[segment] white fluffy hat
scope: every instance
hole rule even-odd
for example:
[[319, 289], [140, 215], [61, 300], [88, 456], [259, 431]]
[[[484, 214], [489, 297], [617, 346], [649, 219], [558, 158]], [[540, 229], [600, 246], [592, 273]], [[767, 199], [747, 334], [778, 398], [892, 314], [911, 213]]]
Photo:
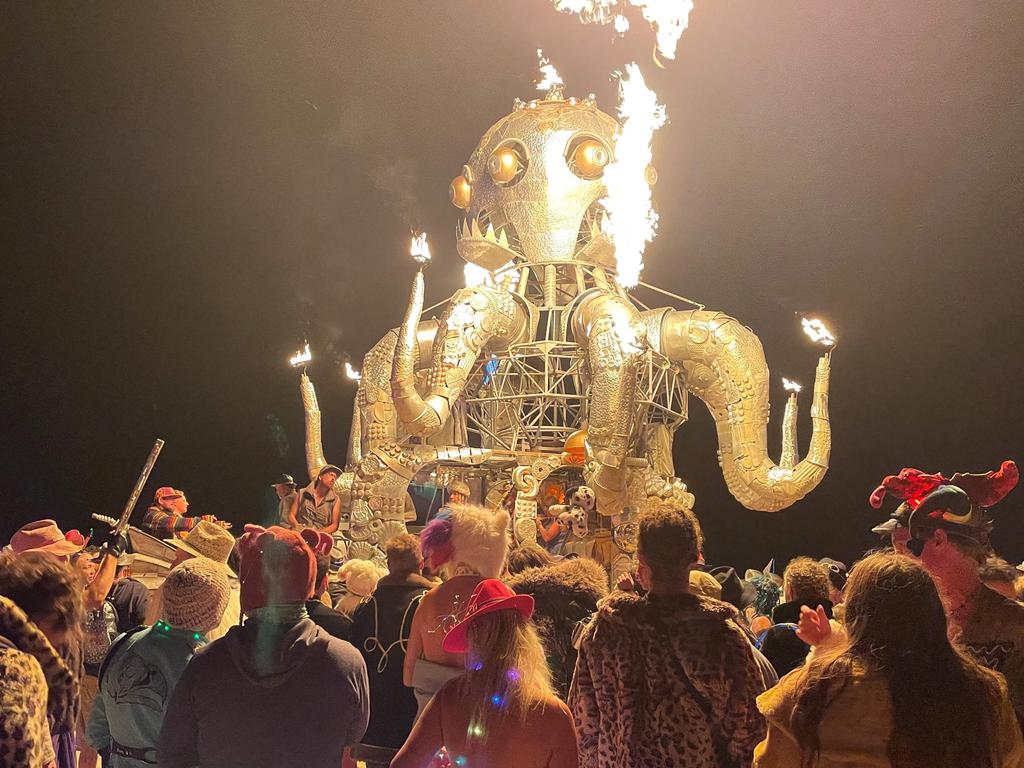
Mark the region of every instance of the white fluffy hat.
[[504, 509], [490, 510], [478, 505], [453, 505], [450, 513], [434, 520], [426, 526], [420, 536], [421, 551], [435, 571], [444, 566], [455, 566], [462, 564], [471, 568], [485, 578], [497, 578], [503, 570], [509, 544], [508, 530], [509, 524], [509, 515]]

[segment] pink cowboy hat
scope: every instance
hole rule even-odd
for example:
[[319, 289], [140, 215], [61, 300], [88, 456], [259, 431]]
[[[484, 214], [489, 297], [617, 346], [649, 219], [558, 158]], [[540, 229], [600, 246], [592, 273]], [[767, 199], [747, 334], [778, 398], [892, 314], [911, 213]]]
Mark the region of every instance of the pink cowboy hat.
[[[46, 519], [28, 523], [17, 531], [11, 538], [9, 546], [12, 551], [19, 554], [31, 551], [43, 551], [59, 556], [67, 556], [81, 551], [85, 545], [84, 538], [80, 543], [69, 540], [52, 519]], [[82, 538], [80, 534], [75, 538]]]
[[527, 620], [531, 618], [534, 608], [533, 596], [516, 594], [506, 585], [498, 579], [485, 579], [479, 583], [473, 592], [463, 619], [445, 635], [442, 645], [445, 651], [451, 653], [465, 653], [468, 649], [467, 639], [469, 624], [481, 616], [503, 610], [516, 610]]

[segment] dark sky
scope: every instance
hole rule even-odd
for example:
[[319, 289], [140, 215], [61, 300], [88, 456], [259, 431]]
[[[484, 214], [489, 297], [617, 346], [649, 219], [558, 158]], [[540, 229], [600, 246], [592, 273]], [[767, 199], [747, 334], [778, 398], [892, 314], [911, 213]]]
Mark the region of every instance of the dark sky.
[[[649, 64], [653, 38], [637, 16], [635, 36], [623, 41], [554, 11], [546, 1], [377, 2], [5, 3], [0, 7], [3, 330], [0, 537], [27, 520], [44, 515], [81, 526], [93, 510], [117, 515], [155, 436], [168, 441], [147, 494], [159, 483], [186, 488], [195, 509], [239, 522], [253, 516], [274, 472], [303, 473], [301, 408], [295, 375], [284, 362], [305, 335], [321, 354], [309, 371], [319, 387], [329, 457], [343, 462], [354, 387], [338, 374], [346, 353], [356, 361], [401, 316], [412, 271], [405, 249], [410, 225], [427, 229], [435, 242], [435, 262], [428, 274], [428, 300], [440, 300], [462, 283], [446, 189], [486, 128], [532, 91], [536, 47], [542, 46], [566, 77], [568, 94], [594, 93], [609, 112], [616, 101], [608, 72], [637, 57], [668, 108], [671, 122], [655, 139], [661, 233], [648, 251], [644, 279], [737, 316], [760, 335], [773, 373], [772, 453], [778, 456], [782, 374], [811, 384], [816, 354], [801, 340], [795, 312], [821, 312], [842, 336], [833, 364], [834, 465], [820, 487], [803, 502], [775, 515], [746, 511], [728, 496], [717, 468], [713, 424], [698, 400], [677, 439], [677, 469], [696, 495], [711, 560], [747, 567], [800, 553], [852, 558], [872, 543], [867, 495], [881, 477], [906, 465], [945, 471], [993, 469], [1006, 456], [1024, 460], [1020, 396], [1024, 318], [1020, 263], [1024, 253], [1024, 2], [699, 1], [675, 59], [661, 72]], [[1024, 491], [1018, 489], [999, 509], [997, 548], [1015, 562], [1024, 558]], [[267, 416], [280, 422], [291, 449], [280, 457]], [[802, 426], [804, 445], [810, 428], [805, 396]]]

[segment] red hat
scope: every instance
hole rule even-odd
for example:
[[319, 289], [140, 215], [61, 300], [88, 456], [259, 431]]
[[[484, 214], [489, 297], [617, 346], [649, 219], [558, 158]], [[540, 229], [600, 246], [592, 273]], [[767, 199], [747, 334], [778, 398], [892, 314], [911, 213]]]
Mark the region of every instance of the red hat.
[[467, 637], [469, 624], [480, 616], [503, 610], [517, 610], [525, 620], [531, 618], [534, 608], [534, 598], [529, 595], [518, 595], [498, 579], [485, 579], [479, 583], [473, 592], [463, 618], [445, 636], [442, 643], [443, 650], [450, 653], [465, 653], [468, 649]]
[[313, 596], [316, 571], [316, 560], [313, 552], [298, 532], [275, 526], [265, 529], [259, 526], [247, 524], [243, 535], [237, 543], [240, 560], [240, 605], [244, 613], [270, 605], [302, 602]]
[[330, 534], [310, 528], [305, 528], [300, 531], [300, 535], [315, 554], [330, 555], [334, 545], [334, 539]]
[[27, 524], [14, 533], [10, 541], [9, 546], [12, 551], [19, 554], [31, 551], [41, 551], [60, 556], [66, 556], [81, 551], [85, 545], [84, 538], [80, 542], [69, 540], [59, 528], [53, 519], [44, 519]]
[[180, 497], [184, 495], [182, 491], [169, 487], [159, 487], [156, 492], [154, 498], [157, 503], [164, 499]]

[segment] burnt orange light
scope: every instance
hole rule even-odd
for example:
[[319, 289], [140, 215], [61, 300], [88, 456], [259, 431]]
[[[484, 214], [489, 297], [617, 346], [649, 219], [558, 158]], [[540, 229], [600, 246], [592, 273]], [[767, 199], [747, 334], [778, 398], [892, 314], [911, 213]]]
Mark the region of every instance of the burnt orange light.
[[503, 147], [496, 150], [489, 159], [487, 165], [488, 171], [495, 182], [500, 184], [509, 183], [515, 179], [520, 169], [520, 159], [516, 152], [509, 147]]
[[595, 178], [600, 176], [610, 159], [608, 150], [602, 143], [594, 139], [588, 139], [579, 143], [573, 154], [573, 166], [577, 174], [584, 178]]
[[451, 183], [449, 191], [452, 204], [461, 209], [466, 209], [470, 206], [472, 198], [472, 186], [464, 175], [458, 175]]

